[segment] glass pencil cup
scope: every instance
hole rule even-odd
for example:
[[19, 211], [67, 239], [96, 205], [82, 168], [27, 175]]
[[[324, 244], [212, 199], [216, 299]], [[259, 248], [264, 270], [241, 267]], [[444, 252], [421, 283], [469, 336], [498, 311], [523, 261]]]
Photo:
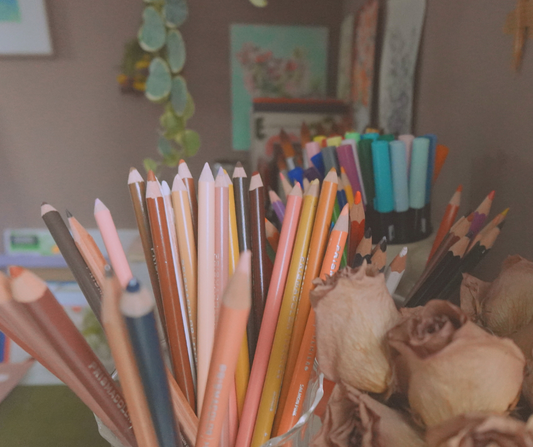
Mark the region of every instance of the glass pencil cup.
[[303, 408], [303, 414], [295, 425], [286, 433], [271, 439], [260, 447], [308, 447], [316, 434], [317, 434], [321, 426], [320, 418], [313, 413], [324, 395], [323, 382], [324, 376], [314, 368], [312, 374], [304, 401]]

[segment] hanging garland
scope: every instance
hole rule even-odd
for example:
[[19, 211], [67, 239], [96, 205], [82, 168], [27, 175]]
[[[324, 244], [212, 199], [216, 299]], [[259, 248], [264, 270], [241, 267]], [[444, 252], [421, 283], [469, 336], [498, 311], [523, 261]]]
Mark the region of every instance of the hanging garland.
[[181, 74], [186, 60], [186, 51], [182, 35], [178, 29], [188, 17], [188, 8], [185, 0], [145, 0], [145, 6], [142, 17], [142, 24], [139, 30], [137, 41], [127, 44], [122, 67], [122, 74], [117, 78], [123, 91], [143, 92], [150, 101], [163, 105], [164, 111], [160, 118], [160, 125], [157, 149], [161, 157], [160, 162], [148, 157], [144, 161], [144, 169], [156, 171], [161, 165], [172, 167], [177, 165], [180, 159], [190, 157], [196, 154], [200, 146], [200, 138], [197, 132], [187, 128], [187, 121], [194, 115], [195, 107], [193, 99], [188, 91], [186, 80]]

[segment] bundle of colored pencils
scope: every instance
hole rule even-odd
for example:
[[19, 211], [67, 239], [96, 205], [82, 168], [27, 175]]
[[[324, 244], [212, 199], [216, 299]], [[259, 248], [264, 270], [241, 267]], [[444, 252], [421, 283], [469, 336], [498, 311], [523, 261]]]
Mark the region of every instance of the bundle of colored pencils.
[[[300, 417], [315, 358], [315, 315], [308, 300], [315, 279], [333, 275], [340, 267], [358, 267], [366, 260], [384, 272], [387, 289], [393, 294], [406, 268], [407, 247], [388, 264], [386, 236], [372, 244], [373, 228], [368, 224], [362, 191], [356, 188], [352, 201], [342, 202], [340, 185], [345, 175], [332, 165], [323, 178], [314, 178], [302, 189], [303, 181], [286, 182], [286, 201], [271, 190], [268, 195], [260, 173], [254, 172], [249, 180], [244, 167], [238, 162], [231, 177], [221, 169], [214, 176], [207, 162], [196, 183], [185, 162], [181, 161], [171, 188], [149, 171], [146, 182], [135, 168], [130, 169], [128, 185], [151, 282], [151, 294], [133, 277], [109, 209], [97, 198], [93, 212], [109, 257], [110, 266], [84, 227], [67, 211], [70, 232], [57, 210], [45, 202], [41, 209], [42, 217], [104, 330], [115, 360], [121, 391], [72, 325], [43, 282], [33, 274], [18, 267], [11, 268], [11, 279], [0, 276], [0, 306], [6, 309], [0, 320], [0, 328], [68, 384], [125, 446], [179, 446], [183, 441], [190, 446], [259, 447], [272, 437], [286, 433]], [[426, 271], [409, 297], [409, 304], [417, 305], [437, 296], [452, 296], [463, 272], [471, 270], [489, 250], [501, 228], [506, 211], [482, 228], [495, 193], [491, 193], [476, 211], [454, 223], [460, 200], [460, 187], [446, 209]], [[266, 210], [274, 209], [281, 228], [266, 219]]]
[[389, 243], [403, 243], [414, 242], [428, 237], [431, 232], [430, 210], [432, 189], [440, 173], [449, 151], [447, 147], [437, 143], [437, 137], [431, 133], [416, 138], [412, 135], [400, 135], [396, 140], [393, 134], [381, 135], [371, 129], [363, 134], [348, 132], [343, 136], [334, 135], [327, 138], [321, 135], [317, 136], [312, 140], [308, 127], [303, 123], [299, 142], [303, 152], [299, 154], [287, 133], [282, 130], [279, 137], [281, 150], [277, 154], [277, 167], [280, 173], [283, 190], [287, 190], [289, 182], [304, 182], [323, 178], [333, 166], [340, 176], [339, 181], [339, 209], [347, 202], [351, 205], [357, 191], [361, 193], [366, 208], [367, 218], [373, 229], [374, 243], [386, 236]]

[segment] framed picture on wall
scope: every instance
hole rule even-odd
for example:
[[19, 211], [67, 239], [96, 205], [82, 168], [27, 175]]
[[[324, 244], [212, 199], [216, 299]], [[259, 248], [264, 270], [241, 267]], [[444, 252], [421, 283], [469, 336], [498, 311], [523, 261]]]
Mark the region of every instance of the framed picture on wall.
[[52, 45], [50, 36], [45, 4], [45, 0], [0, 0], [0, 55], [11, 55], [15, 56], [20, 55], [52, 55]]

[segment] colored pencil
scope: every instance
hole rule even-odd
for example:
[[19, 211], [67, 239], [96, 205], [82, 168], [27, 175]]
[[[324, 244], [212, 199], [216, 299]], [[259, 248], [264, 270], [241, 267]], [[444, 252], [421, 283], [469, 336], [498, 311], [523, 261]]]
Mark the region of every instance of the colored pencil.
[[174, 373], [177, 381], [192, 407], [195, 408], [194, 386], [193, 382], [188, 349], [185, 333], [187, 329], [184, 324], [173, 256], [171, 251], [170, 234], [166, 214], [165, 205], [160, 186], [153, 172], [149, 171], [147, 178], [146, 200], [149, 217], [155, 256], [159, 275], [168, 338], [170, 355]]
[[239, 251], [242, 252], [250, 249], [250, 238], [249, 215], [250, 217], [248, 186], [246, 180], [247, 178], [246, 173], [241, 163], [237, 162], [236, 166], [233, 173], [232, 181], [234, 189], [235, 203], [237, 221], [237, 225], [239, 241]]
[[309, 192], [304, 195], [302, 209], [291, 259], [275, 333], [262, 392], [252, 440], [252, 446], [260, 446], [270, 438], [282, 383], [293, 326], [306, 264], [310, 240], [318, 202], [319, 190], [319, 181], [315, 180], [311, 186]]
[[87, 231], [71, 213], [67, 210], [67, 218], [69, 225], [75, 244], [86, 263], [101, 290], [103, 287], [105, 275], [104, 269], [107, 262], [91, 235]]
[[341, 166], [341, 178], [348, 204], [351, 206], [354, 204], [354, 195], [352, 187], [349, 179], [343, 166]]
[[168, 367], [165, 367], [167, 380], [170, 392], [170, 396], [175, 416], [175, 424], [179, 426], [186, 443], [190, 446], [195, 446], [196, 442], [198, 426], [198, 418], [187, 401], [183, 393], [179, 387]]
[[449, 152], [449, 148], [441, 144], [437, 144], [436, 149], [435, 160], [435, 164], [433, 173], [432, 182], [434, 184], [439, 176], [443, 166], [445, 162]]
[[291, 185], [285, 176], [280, 172], [279, 177], [280, 175], [280, 179], [285, 196], [289, 196], [287, 195], [291, 193], [292, 187]]
[[509, 208], [507, 208], [497, 215], [484, 227], [478, 233], [472, 240], [469, 246], [468, 251], [470, 251], [477, 242], [482, 238], [490, 231], [494, 228], [500, 225], [505, 219], [509, 211]]
[[374, 175], [372, 156], [372, 141], [369, 139], [362, 139], [357, 145], [357, 149], [362, 175], [366, 199], [365, 204], [373, 206], [374, 196], [375, 198]]
[[356, 249], [356, 253], [352, 261], [352, 268], [360, 267], [365, 259], [368, 263], [370, 261], [372, 249], [372, 230], [369, 226], [365, 231], [364, 235]]
[[229, 276], [229, 191], [226, 179], [222, 168], [219, 168], [215, 181], [215, 311], [215, 327], [218, 320], [218, 315], [222, 298]]
[[384, 236], [381, 241], [377, 244], [371, 255], [370, 263], [374, 265], [378, 268], [380, 272], [383, 272], [385, 268], [387, 259], [386, 253], [387, 245], [387, 240]]
[[486, 220], [489, 214], [495, 194], [495, 191], [492, 191], [483, 201], [474, 212], [474, 216], [471, 224], [470, 231], [474, 236], [480, 231]]
[[393, 296], [402, 278], [405, 271], [408, 249], [407, 247], [403, 247], [399, 254], [396, 256], [387, 268], [385, 274], [385, 279], [387, 288], [390, 295]]
[[354, 193], [358, 190], [360, 191], [365, 204], [366, 194], [363, 179], [359, 157], [357, 149], [357, 145], [360, 140], [360, 135], [355, 132], [349, 132], [345, 134], [345, 140], [341, 143], [344, 145], [349, 145], [351, 149], [353, 159], [355, 163], [357, 178], [351, 178], [355, 175], [350, 176], [349, 169], [345, 166], [347, 170], [347, 174], [351, 182]]
[[206, 162], [198, 181], [198, 267], [198, 304], [197, 325], [198, 331], [197, 340], [198, 359], [197, 370], [198, 375], [197, 384], [197, 404], [198, 414], [201, 413], [214, 341], [215, 319], [216, 312], [215, 305], [215, 267], [214, 263], [215, 243], [215, 181], [209, 165]]
[[130, 445], [137, 445], [131, 427], [131, 422], [121, 393], [111, 377], [62, 307], [52, 294], [43, 280], [28, 270], [13, 266], [9, 268], [13, 298], [22, 305], [25, 310], [61, 357], [70, 370], [81, 379], [89, 391], [100, 404], [118, 429], [120, 438], [124, 440]]
[[265, 211], [264, 188], [260, 174], [256, 172], [252, 175], [249, 189], [250, 211], [251, 244], [252, 258], [252, 308], [251, 312], [253, 323], [248, 329], [248, 339], [250, 355], [252, 359], [255, 354], [255, 350], [263, 316], [263, 311], [268, 291], [269, 278], [271, 273], [270, 268], [270, 262], [267, 255], [266, 250]]
[[128, 178], [128, 184], [136, 221], [143, 249], [145, 259], [150, 278], [153, 293], [157, 306], [160, 319], [165, 327], [164, 312], [158, 275], [156, 265], [152, 238], [146, 203], [146, 185], [143, 178], [135, 168], [130, 168], [130, 172]]
[[184, 183], [187, 190], [188, 197], [189, 203], [191, 210], [191, 215], [193, 226], [195, 232], [195, 236], [196, 244], [198, 244], [198, 203], [195, 184], [194, 179], [189, 169], [187, 164], [184, 160], [180, 160], [178, 167], [178, 173]]
[[186, 294], [181, 266], [181, 261], [178, 247], [175, 221], [170, 188], [167, 182], [163, 181], [161, 184], [161, 193], [163, 197], [166, 218], [169, 235], [170, 250], [171, 250], [180, 308], [183, 322], [185, 338], [192, 380], [194, 387], [196, 378], [196, 365], [197, 351], [194, 334], [194, 328], [192, 324], [192, 315], [190, 309], [190, 304], [188, 301], [188, 295]]
[[172, 187], [172, 199], [177, 239], [180, 258], [184, 290], [186, 298], [190, 323], [190, 332], [193, 344], [195, 348], [195, 357], [197, 362], [197, 255], [191, 211], [186, 188], [179, 174], [176, 174]]
[[198, 436], [196, 445], [208, 447], [218, 447], [223, 424], [228, 406], [229, 397], [234, 381], [234, 376], [242, 339], [245, 333], [251, 302], [250, 288], [251, 272], [251, 252], [244, 252], [240, 257], [239, 262], [224, 294], [218, 323], [206, 390], [204, 405], [199, 419]]
[[276, 251], [279, 243], [279, 237], [280, 235], [278, 230], [269, 220], [265, 218], [265, 228], [267, 240], [270, 245], [274, 251]]
[[314, 156], [320, 152], [320, 145], [316, 142], [313, 141], [308, 143], [305, 146], [305, 151], [309, 165], [310, 166], [314, 166], [311, 160]]
[[182, 445], [179, 428], [175, 423], [175, 419], [173, 411], [163, 358], [159, 341], [154, 312], [155, 304], [152, 298], [140, 285], [136, 279], [132, 279], [126, 288], [120, 301], [120, 309], [126, 325], [150, 412], [152, 421], [159, 443], [159, 447], [181, 447]]
[[459, 185], [457, 189], [450, 200], [446, 208], [442, 219], [440, 224], [433, 244], [428, 259], [431, 259], [455, 221], [460, 205], [461, 201], [462, 185]]
[[307, 191], [310, 185], [310, 183], [309, 179], [305, 178], [303, 179], [302, 188], [305, 194]]
[[131, 419], [135, 436], [140, 446], [159, 447], [157, 437], [151, 419], [151, 415], [146, 398], [126, 326], [120, 310], [120, 301], [122, 293], [121, 285], [111, 268], [107, 265], [102, 305], [102, 321], [107, 339], [119, 378]]
[[362, 197], [360, 191], [358, 191], [355, 196], [353, 204], [350, 209], [350, 221], [349, 242], [348, 261], [350, 266], [356, 253], [357, 247], [364, 236], [365, 228], [365, 215], [364, 206], [362, 202]]
[[41, 206], [41, 216], [65, 260], [73, 274], [82, 292], [98, 320], [101, 321], [101, 290], [80, 253], [65, 223], [57, 210], [44, 201]]
[[[279, 422], [272, 433], [276, 436], [286, 433], [297, 422], [301, 415], [304, 399], [313, 367], [316, 349], [315, 328], [315, 312], [311, 309], [295, 364], [294, 372], [288, 385], [288, 393], [283, 407], [278, 405]], [[320, 278], [324, 280], [326, 276], [331, 276], [338, 270], [340, 254], [344, 249], [348, 235], [349, 223], [348, 208], [345, 206], [330, 236], [320, 271]]]
[[329, 172], [333, 168], [335, 168], [336, 172], [339, 173], [340, 167], [337, 157], [336, 152], [336, 146], [327, 146], [322, 148], [321, 152], [324, 166], [324, 171]]
[[271, 350], [285, 284], [289, 268], [290, 259], [295, 240], [302, 202], [302, 194], [301, 187], [298, 182], [292, 190], [287, 199], [286, 215], [280, 236], [280, 240], [265, 304], [264, 317], [260, 328], [255, 355], [251, 370], [250, 379], [238, 432], [236, 447], [242, 447], [249, 446], [252, 438], [255, 423]]
[[306, 144], [312, 141], [311, 134], [309, 129], [306, 123], [303, 121], [301, 126], [300, 135], [300, 143], [302, 148], [303, 148], [307, 145]]
[[285, 213], [285, 204], [281, 201], [280, 197], [276, 194], [276, 192], [271, 189], [269, 189], [269, 196], [272, 207], [281, 225], [283, 221]]
[[112, 266], [122, 287], [125, 287], [133, 276], [123, 248], [115, 225], [110, 211], [99, 198], [95, 200], [94, 216], [105, 246]]
[[343, 181], [341, 176], [339, 176], [338, 179], [338, 183], [337, 198], [339, 206], [339, 211], [348, 203]]
[[[342, 175], [343, 169], [346, 177], [349, 181], [350, 185], [352, 189], [352, 195], [357, 191], [362, 191], [361, 179], [358, 172], [357, 163], [359, 161], [354, 158], [356, 153], [353, 149], [353, 146], [350, 144], [345, 144], [345, 143], [339, 146], [338, 146], [336, 150], [340, 165], [341, 165], [341, 177]], [[343, 180], [343, 183], [348, 183], [347, 181]]]
[[0, 271], [0, 330], [38, 361], [53, 374], [65, 383], [121, 440], [125, 438], [105, 411], [99, 400], [89, 392], [84, 382], [70, 369], [45, 335], [31, 317], [24, 309], [22, 305], [13, 299], [11, 292], [11, 285], [7, 276]]
[[[278, 406], [283, 406], [288, 395], [290, 380], [295, 367], [298, 354], [303, 337], [310, 309], [309, 295], [310, 291], [314, 288], [313, 281], [319, 274], [327, 244], [332, 213], [334, 204], [336, 200], [337, 182], [338, 178], [335, 170], [330, 170], [323, 182], [316, 213], [309, 249], [305, 276], [302, 284], [297, 314], [295, 319], [287, 358], [287, 362]], [[276, 419], [274, 423], [274, 428], [280, 422]]]

